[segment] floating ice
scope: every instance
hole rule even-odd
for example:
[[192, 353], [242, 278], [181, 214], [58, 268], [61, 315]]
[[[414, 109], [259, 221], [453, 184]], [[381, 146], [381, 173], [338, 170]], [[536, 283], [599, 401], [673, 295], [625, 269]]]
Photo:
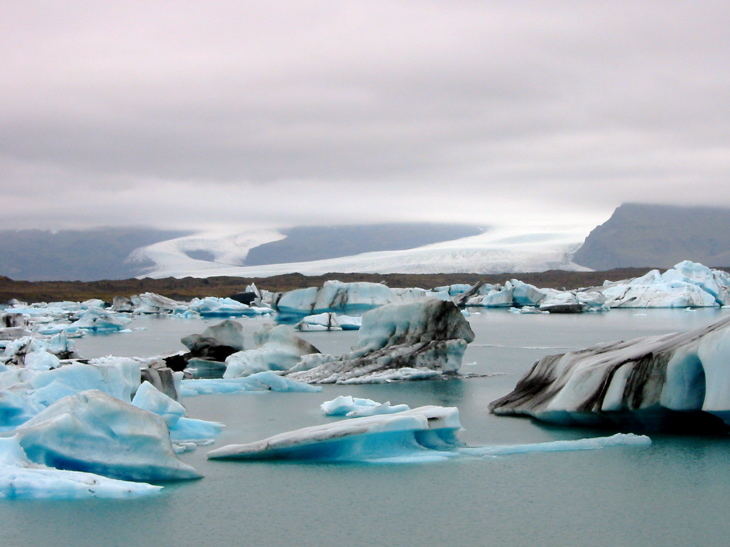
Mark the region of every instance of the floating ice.
[[237, 352], [227, 357], [225, 361], [226, 369], [223, 378], [235, 378], [245, 376], [264, 371], [285, 371], [297, 364], [303, 355], [320, 353], [315, 347], [295, 335], [290, 327], [283, 325], [258, 331], [255, 335], [255, 340], [259, 347], [255, 349]]
[[287, 459], [341, 462], [408, 463], [418, 462], [441, 461], [461, 457], [478, 457], [533, 452], [550, 452], [560, 450], [584, 450], [620, 446], [646, 446], [652, 444], [648, 437], [632, 435], [619, 435], [610, 437], [520, 445], [467, 447], [457, 438], [461, 428], [458, 409], [451, 407], [425, 406], [397, 413], [347, 419], [331, 423], [294, 430], [251, 443], [224, 446], [208, 453], [208, 459], [241, 460]]
[[513, 392], [491, 403], [490, 407], [495, 414], [529, 416], [549, 422], [570, 425], [598, 425], [651, 430], [680, 429], [692, 432], [711, 430], [726, 430], [730, 422], [730, 369], [727, 365], [730, 360], [730, 316], [719, 321], [692, 331], [640, 338], [634, 340], [600, 344], [586, 349], [544, 357], [519, 381]]
[[267, 314], [274, 312], [270, 308], [253, 306], [250, 306], [230, 298], [204, 297], [206, 298], [195, 298], [189, 303], [190, 310], [199, 314], [203, 317], [251, 316]]
[[15, 437], [9, 438], [0, 438], [0, 499], [41, 499], [64, 500], [94, 498], [135, 498], [156, 494], [162, 487], [149, 484], [117, 480], [90, 473], [55, 469], [30, 462]]
[[281, 294], [275, 303], [275, 309], [283, 313], [316, 314], [329, 311], [342, 312], [364, 311], [387, 304], [399, 298], [385, 285], [378, 283], [361, 282], [345, 283], [335, 280], [325, 281], [322, 288], [313, 287], [298, 289]]
[[460, 367], [467, 343], [473, 340], [474, 335], [467, 321], [452, 302], [429, 299], [409, 303], [387, 305], [368, 312], [363, 317], [363, 325], [359, 332], [359, 341], [353, 351], [340, 357], [321, 355], [303, 357], [299, 364], [288, 373], [289, 377], [301, 381], [317, 383], [366, 383], [441, 377], [456, 373]]
[[330, 312], [320, 313], [322, 314], [309, 315], [304, 317], [296, 324], [295, 328], [300, 331], [340, 331], [342, 329], [334, 313]]
[[191, 479], [202, 477], [194, 469], [176, 458], [165, 422], [161, 417], [126, 403], [97, 390], [90, 390], [60, 400], [41, 412], [16, 430], [16, 438], [30, 460], [34, 462], [61, 469], [90, 472], [124, 480], [147, 481]]
[[381, 403], [368, 399], [362, 398], [355, 398], [351, 396], [340, 396], [332, 400], [322, 403], [320, 407], [326, 416], [335, 416], [358, 417], [369, 416], [381, 414], [388, 414], [410, 410], [409, 406], [405, 404], [391, 405], [389, 401]]
[[674, 308], [697, 307], [714, 307], [721, 306], [730, 301], [730, 274], [720, 270], [712, 270], [701, 264], [684, 260], [662, 274], [657, 270], [652, 270], [640, 277], [630, 280], [615, 282], [605, 282], [601, 291], [605, 296], [607, 305], [612, 308]]
[[181, 396], [192, 396], [221, 393], [258, 392], [266, 391], [283, 392], [318, 392], [322, 388], [287, 378], [271, 372], [260, 372], [246, 377], [223, 379], [199, 379], [181, 380]]

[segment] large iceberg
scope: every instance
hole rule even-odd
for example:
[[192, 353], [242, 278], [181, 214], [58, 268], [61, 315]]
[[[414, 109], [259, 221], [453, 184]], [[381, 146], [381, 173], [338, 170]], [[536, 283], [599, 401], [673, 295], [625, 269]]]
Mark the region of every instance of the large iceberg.
[[0, 499], [43, 499], [62, 500], [96, 498], [132, 498], [153, 495], [160, 491], [162, 487], [145, 483], [132, 482], [108, 478], [92, 473], [54, 469], [30, 461], [15, 437], [0, 438]]
[[200, 334], [194, 334], [183, 337], [180, 342], [190, 350], [186, 353], [178, 354], [165, 358], [165, 364], [174, 370], [180, 371], [187, 369], [193, 376], [202, 378], [211, 377], [221, 377], [225, 369], [225, 360], [228, 356], [244, 349], [243, 326], [236, 321], [228, 319], [215, 325], [208, 327]]
[[425, 406], [392, 414], [353, 418], [331, 423], [294, 430], [251, 443], [228, 445], [208, 452], [208, 459], [237, 460], [287, 459], [339, 462], [406, 463], [442, 461], [462, 457], [492, 457], [502, 455], [535, 452], [552, 452], [560, 450], [585, 450], [621, 446], [647, 446], [652, 443], [648, 437], [629, 434], [609, 437], [505, 446], [494, 445], [467, 447], [458, 437], [461, 426], [458, 409], [453, 407]]
[[586, 349], [545, 357], [536, 362], [511, 393], [491, 403], [490, 408], [495, 414], [529, 416], [548, 422], [567, 425], [588, 425], [643, 430], [682, 430], [692, 432], [728, 429], [730, 421], [730, 316], [719, 321], [692, 331], [639, 338], [632, 340], [600, 344]]
[[606, 298], [606, 304], [612, 308], [675, 308], [698, 307], [715, 307], [730, 304], [730, 274], [721, 270], [713, 270], [701, 264], [689, 261], [683, 261], [663, 273], [653, 269], [641, 277], [624, 281], [606, 282], [600, 290]]
[[433, 299], [427, 299], [408, 303], [387, 305], [368, 312], [364, 315], [358, 343], [352, 352], [339, 357], [324, 355], [305, 356], [288, 374], [289, 378], [312, 383], [368, 383], [412, 379], [437, 378], [455, 374], [459, 370], [467, 344], [475, 338], [468, 322], [452, 302]]
[[168, 429], [163, 418], [153, 413], [138, 408], [97, 390], [91, 390], [61, 399], [38, 414], [16, 430], [15, 437], [31, 461], [60, 469], [89, 472], [126, 480], [143, 481], [175, 480], [201, 478], [200, 474], [190, 466], [177, 459], [170, 440]]

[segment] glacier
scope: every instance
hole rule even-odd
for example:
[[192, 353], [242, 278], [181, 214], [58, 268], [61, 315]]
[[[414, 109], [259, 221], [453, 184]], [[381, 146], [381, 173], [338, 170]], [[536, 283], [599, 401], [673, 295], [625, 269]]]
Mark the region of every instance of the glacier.
[[727, 431], [730, 419], [730, 316], [691, 331], [638, 338], [633, 340], [599, 344], [585, 349], [545, 357], [536, 362], [510, 393], [490, 404], [491, 412], [500, 415], [529, 416], [542, 421], [564, 425], [600, 426], [633, 430], [677, 430], [685, 432]]
[[505, 446], [493, 445], [471, 447], [464, 444], [458, 435], [462, 428], [457, 407], [424, 406], [391, 414], [352, 418], [331, 423], [303, 428], [283, 433], [250, 443], [227, 445], [208, 452], [207, 457], [213, 460], [257, 460], [280, 459], [309, 460], [333, 462], [406, 463], [435, 462], [467, 457], [492, 457], [511, 454], [600, 449], [612, 447], [644, 447], [652, 445], [649, 437], [630, 434], [575, 440]]
[[[521, 227], [502, 226], [493, 228], [479, 235], [404, 250], [368, 252], [344, 257], [311, 261], [257, 266], [240, 266], [250, 248], [272, 241], [285, 238], [279, 231], [255, 230], [239, 233], [205, 233], [154, 244], [134, 251], [134, 258], [152, 261], [155, 265], [140, 277], [165, 278], [228, 276], [249, 277], [264, 277], [295, 272], [307, 275], [321, 275], [333, 272], [390, 273], [492, 273], [540, 271], [555, 269], [586, 271], [590, 270], [571, 261], [571, 255], [582, 243], [585, 237], [584, 227], [549, 233], [528, 233]], [[209, 261], [191, 259], [187, 251], [206, 250], [213, 253], [214, 258]]]

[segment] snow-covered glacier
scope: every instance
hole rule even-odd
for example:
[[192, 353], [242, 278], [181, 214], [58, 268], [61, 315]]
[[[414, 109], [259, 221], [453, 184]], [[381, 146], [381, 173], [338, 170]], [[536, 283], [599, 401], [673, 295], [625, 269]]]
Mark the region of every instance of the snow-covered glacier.
[[424, 406], [395, 413], [353, 418], [316, 426], [307, 427], [283, 433], [254, 442], [224, 446], [208, 453], [208, 458], [216, 460], [246, 460], [279, 459], [312, 460], [334, 462], [407, 463], [434, 462], [466, 457], [493, 457], [512, 454], [596, 449], [623, 446], [645, 447], [652, 443], [648, 437], [631, 434], [565, 441], [502, 446], [497, 445], [467, 446], [458, 437], [461, 427], [458, 409], [454, 407]]
[[528, 416], [548, 422], [566, 425], [606, 426], [626, 430], [682, 430], [692, 432], [712, 430], [726, 431], [730, 425], [730, 316], [692, 331], [639, 338], [633, 340], [599, 344], [585, 349], [546, 357], [536, 362], [511, 393], [491, 403], [490, 408], [494, 414]]
[[[200, 277], [223, 276], [262, 277], [294, 272], [310, 275], [320, 275], [331, 272], [414, 273], [457, 273], [461, 272], [492, 273], [538, 271], [557, 269], [584, 271], [589, 269], [571, 262], [572, 253], [581, 245], [585, 235], [583, 229], [546, 233], [530, 233], [521, 228], [502, 227], [491, 229], [479, 235], [402, 250], [369, 252], [338, 258], [301, 262], [255, 266], [240, 266], [248, 251], [255, 246], [286, 237], [276, 230], [257, 230], [236, 234], [222, 234], [206, 233], [158, 243], [136, 250], [132, 258], [154, 264], [143, 277]], [[211, 255], [210, 260], [193, 259], [189, 252], [206, 251]]]

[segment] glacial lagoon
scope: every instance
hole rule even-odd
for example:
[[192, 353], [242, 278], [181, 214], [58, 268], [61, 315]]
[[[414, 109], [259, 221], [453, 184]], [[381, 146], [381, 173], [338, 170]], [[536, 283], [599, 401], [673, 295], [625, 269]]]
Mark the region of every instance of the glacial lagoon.
[[[651, 447], [503, 456], [416, 464], [358, 464], [295, 462], [226, 462], [205, 460], [207, 450], [228, 444], [257, 440], [286, 430], [328, 422], [318, 405], [343, 393], [396, 404], [457, 406], [460, 410], [464, 441], [471, 445], [519, 444], [607, 435], [607, 431], [550, 427], [525, 419], [492, 416], [486, 409], [489, 402], [509, 392], [535, 359], [600, 342], [695, 328], [727, 315], [728, 309], [648, 310], [568, 315], [521, 315], [499, 310], [473, 312], [468, 318], [477, 337], [465, 354], [462, 372], [480, 377], [450, 380], [355, 386], [324, 386], [319, 393], [246, 393], [183, 398], [190, 417], [223, 422], [227, 427], [213, 445], [179, 456], [206, 476], [200, 481], [167, 484], [160, 495], [138, 500], [44, 501], [0, 501], [0, 518], [4, 523], [2, 545], [295, 545], [679, 545], [726, 545], [730, 524], [724, 514], [730, 498], [730, 439], [726, 437], [688, 437], [653, 434]], [[75, 342], [81, 356], [165, 354], [183, 349], [178, 339], [220, 320], [136, 318], [129, 326], [131, 333], [85, 337]], [[357, 331], [302, 333], [304, 337], [324, 352], [342, 353], [355, 343]], [[248, 338], [270, 318], [241, 319]]]

